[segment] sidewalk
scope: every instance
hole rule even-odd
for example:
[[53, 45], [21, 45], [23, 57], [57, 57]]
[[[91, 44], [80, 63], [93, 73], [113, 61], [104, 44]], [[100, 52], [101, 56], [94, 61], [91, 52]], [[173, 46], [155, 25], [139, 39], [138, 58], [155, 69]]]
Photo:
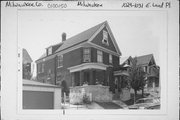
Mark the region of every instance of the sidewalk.
[[125, 103], [120, 100], [113, 100], [112, 102], [122, 107], [122, 108], [126, 108], [127, 106]]
[[64, 107], [64, 109], [78, 109], [76, 110], [81, 109], [105, 109], [96, 103], [94, 101], [93, 103], [85, 105], [75, 105], [67, 103], [66, 104], [62, 104], [62, 107]]
[[[62, 104], [62, 108], [67, 109], [76, 109], [76, 110], [80, 109], [114, 109], [112, 108], [116, 109], [122, 109], [127, 107], [127, 105], [123, 102], [120, 100], [113, 100], [111, 104], [107, 103], [108, 104], [106, 105], [107, 104], [105, 103], [101, 103], [105, 105], [105, 106], [109, 106], [108, 107], [108, 108], [107, 107], [103, 107], [103, 106], [95, 102], [90, 103], [92, 104], [82, 105], [75, 105], [67, 103], [66, 104]], [[116, 106], [112, 104], [115, 104], [120, 107], [116, 108], [115, 108]]]

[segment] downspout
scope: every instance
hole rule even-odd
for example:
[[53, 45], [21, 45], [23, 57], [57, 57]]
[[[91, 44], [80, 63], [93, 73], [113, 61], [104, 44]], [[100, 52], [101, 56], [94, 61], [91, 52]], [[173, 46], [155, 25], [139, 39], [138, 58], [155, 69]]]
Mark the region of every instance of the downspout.
[[54, 82], [56, 86], [57, 84], [56, 85], [57, 73], [57, 68], [56, 70], [57, 66], [57, 54], [54, 59], [55, 63], [54, 64], [54, 73], [55, 77], [54, 78], [55, 82]]

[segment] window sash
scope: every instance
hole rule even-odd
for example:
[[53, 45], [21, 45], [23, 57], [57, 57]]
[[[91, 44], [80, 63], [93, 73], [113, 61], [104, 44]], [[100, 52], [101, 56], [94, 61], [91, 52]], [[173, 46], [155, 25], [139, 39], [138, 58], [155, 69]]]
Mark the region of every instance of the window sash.
[[108, 32], [104, 30], [103, 31], [103, 38], [102, 43], [103, 43], [107, 45], [109, 45], [108, 38]]
[[58, 56], [58, 67], [62, 67], [63, 65], [63, 55], [59, 55], [61, 56]]
[[42, 74], [44, 71], [44, 63], [42, 63], [42, 70], [41, 68], [42, 72], [41, 70]]
[[113, 55], [109, 54], [109, 63], [112, 63], [112, 56]]
[[83, 61], [86, 62], [90, 62], [90, 48], [84, 48], [83, 51]]
[[98, 49], [97, 54], [97, 62], [103, 62], [103, 56], [102, 51], [99, 51]]
[[37, 68], [38, 66], [38, 73], [43, 73], [44, 71], [44, 63], [40, 64], [38, 64]]
[[52, 47], [48, 48], [48, 55], [51, 55], [52, 53]]
[[103, 30], [103, 38], [104, 40], [108, 40], [108, 35], [107, 31]]

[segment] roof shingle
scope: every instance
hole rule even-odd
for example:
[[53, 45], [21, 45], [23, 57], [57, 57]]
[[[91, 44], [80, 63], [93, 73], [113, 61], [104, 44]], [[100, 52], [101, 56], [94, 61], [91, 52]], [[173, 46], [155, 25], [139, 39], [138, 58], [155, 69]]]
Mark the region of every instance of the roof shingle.
[[137, 57], [137, 65], [144, 65], [149, 64], [149, 63], [151, 60], [153, 56], [153, 54], [147, 54], [149, 55], [145, 55]]
[[24, 65], [25, 63], [29, 63], [33, 62], [33, 61], [28, 53], [26, 49], [23, 48], [22, 53], [23, 51], [23, 61]]
[[70, 38], [63, 42], [63, 46], [62, 44], [61, 47], [58, 47], [60, 48], [55, 51], [58, 52], [70, 47], [86, 41], [90, 39], [95, 32], [103, 25], [106, 21], [104, 22], [99, 24], [93, 27], [88, 29], [89, 30], [86, 30]]

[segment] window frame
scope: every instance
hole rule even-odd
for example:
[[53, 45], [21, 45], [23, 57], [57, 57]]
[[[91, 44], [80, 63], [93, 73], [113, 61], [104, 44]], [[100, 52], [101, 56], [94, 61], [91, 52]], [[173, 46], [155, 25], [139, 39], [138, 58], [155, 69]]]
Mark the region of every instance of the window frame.
[[[83, 48], [83, 62], [91, 62], [91, 49], [89, 48]], [[86, 50], [88, 50], [87, 54], [86, 51]], [[86, 61], [87, 60], [89, 61]]]
[[[99, 63], [103, 63], [103, 52], [99, 50], [97, 50], [97, 62]], [[101, 60], [99, 60], [99, 55], [101, 58]]]
[[109, 63], [112, 64], [113, 62], [113, 58], [112, 54], [109, 54]]
[[44, 63], [39, 63], [37, 66], [38, 73], [44, 73]]
[[[58, 55], [57, 58], [57, 68], [59, 68], [63, 67], [63, 55]], [[61, 58], [61, 59], [60, 60], [60, 58]]]
[[106, 30], [103, 30], [103, 38], [102, 43], [109, 46], [109, 42], [108, 33]]
[[51, 55], [52, 53], [52, 47], [49, 47], [47, 50], [47, 55]]

